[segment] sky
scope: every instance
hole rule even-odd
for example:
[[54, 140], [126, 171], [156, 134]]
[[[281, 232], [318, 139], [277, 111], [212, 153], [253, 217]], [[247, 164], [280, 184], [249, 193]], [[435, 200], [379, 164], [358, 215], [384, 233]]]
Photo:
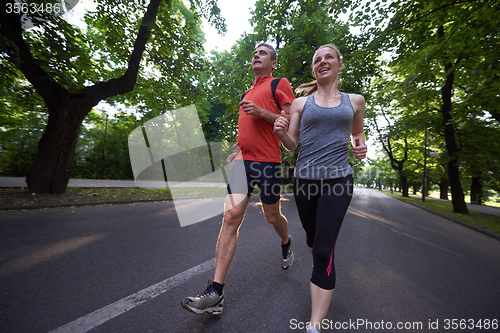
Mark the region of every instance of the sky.
[[[208, 54], [212, 50], [229, 50], [244, 32], [250, 33], [253, 30], [248, 20], [252, 17], [250, 10], [254, 8], [255, 0], [218, 0], [218, 4], [221, 11], [221, 15], [226, 20], [227, 32], [222, 36], [217, 33], [216, 29], [210, 26], [206, 20], [203, 20], [202, 30], [205, 34], [206, 43], [205, 44], [205, 50]], [[86, 8], [92, 8], [94, 5], [88, 0], [80, 0], [76, 6], [70, 12], [65, 15], [70, 22], [75, 24], [82, 28], [86, 25], [83, 22], [83, 16]]]
[[219, 36], [215, 28], [209, 26], [207, 22], [204, 20], [202, 29], [205, 33], [205, 37], [206, 41], [205, 45], [205, 49], [208, 53], [212, 50], [229, 50], [244, 32], [250, 33], [253, 30], [248, 20], [251, 18], [251, 14], [250, 10], [254, 8], [255, 2], [257, 0], [218, 0], [218, 4], [221, 11], [221, 16], [226, 19], [227, 31], [224, 36]]

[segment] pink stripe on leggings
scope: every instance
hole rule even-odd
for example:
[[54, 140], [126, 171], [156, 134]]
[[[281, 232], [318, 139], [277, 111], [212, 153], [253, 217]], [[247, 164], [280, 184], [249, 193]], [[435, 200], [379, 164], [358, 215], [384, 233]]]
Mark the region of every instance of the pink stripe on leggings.
[[334, 245], [332, 248], [330, 260], [329, 265], [327, 268], [327, 271], [329, 277], [331, 272], [332, 266], [332, 264], [333, 252], [335, 244]]

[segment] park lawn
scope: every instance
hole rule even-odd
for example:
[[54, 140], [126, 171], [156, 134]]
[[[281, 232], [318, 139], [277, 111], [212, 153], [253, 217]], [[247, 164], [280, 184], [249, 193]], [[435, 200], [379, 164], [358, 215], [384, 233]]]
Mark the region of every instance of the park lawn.
[[62, 194], [48, 194], [38, 195], [32, 194], [25, 188], [0, 188], [0, 206], [39, 205], [64, 203], [79, 202], [106, 201], [126, 200], [135, 199], [144, 199], [167, 198], [172, 197], [169, 188], [157, 189], [133, 188], [92, 188], [70, 187]]
[[[488, 206], [500, 208], [500, 202], [492, 201], [488, 201], [483, 204], [483, 205]], [[429, 196], [429, 197], [437, 199], [439, 199], [439, 193], [433, 192], [431, 192]], [[470, 202], [470, 197], [469, 195], [465, 195], [464, 198], [466, 202]]]
[[424, 202], [420, 199], [409, 197], [411, 198], [405, 198], [399, 193], [392, 193], [384, 191], [382, 192], [398, 199], [407, 201], [413, 204], [415, 204], [437, 212], [456, 219], [484, 228], [496, 233], [500, 233], [500, 217], [475, 211], [469, 209], [469, 215], [456, 213], [454, 212], [451, 204], [432, 200], [428, 200]]

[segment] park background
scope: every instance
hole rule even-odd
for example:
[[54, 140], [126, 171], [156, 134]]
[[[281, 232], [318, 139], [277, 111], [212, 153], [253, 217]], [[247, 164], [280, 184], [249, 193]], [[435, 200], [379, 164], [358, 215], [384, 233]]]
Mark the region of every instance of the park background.
[[[21, 16], [1, 12], [0, 38], [0, 177], [26, 177], [29, 194], [60, 194], [66, 192], [69, 178], [133, 180], [128, 148], [128, 136], [133, 129], [162, 114], [192, 104], [196, 105], [207, 141], [236, 142], [238, 105], [241, 95], [252, 83], [251, 57], [257, 42], [266, 41], [277, 47], [278, 66], [272, 75], [289, 78], [293, 88], [312, 80], [310, 63], [315, 50], [325, 43], [335, 43], [343, 55], [342, 92], [363, 94], [367, 102], [365, 128], [370, 144], [370, 155], [366, 161], [351, 160], [358, 185], [400, 192], [403, 197], [423, 193], [451, 201], [454, 213], [469, 214], [466, 203], [495, 204], [500, 190], [500, 116], [498, 109], [500, 86], [499, 1], [448, 0], [444, 1], [364, 1], [258, 0], [249, 8], [249, 2], [239, 1], [239, 11], [230, 16], [248, 17], [249, 30], [241, 34], [233, 44], [207, 49], [205, 34], [214, 29], [223, 35], [227, 28], [225, 18], [216, 0], [177, 0], [125, 1], [87, 1], [80, 21], [68, 10], [81, 11], [83, 3], [73, 2], [64, 16], [44, 11], [26, 11], [34, 26], [23, 26]], [[282, 150], [284, 167], [293, 166], [298, 153]], [[30, 3], [55, 3], [59, 1], [31, 1]], [[16, 1], [1, 1], [3, 7]]]

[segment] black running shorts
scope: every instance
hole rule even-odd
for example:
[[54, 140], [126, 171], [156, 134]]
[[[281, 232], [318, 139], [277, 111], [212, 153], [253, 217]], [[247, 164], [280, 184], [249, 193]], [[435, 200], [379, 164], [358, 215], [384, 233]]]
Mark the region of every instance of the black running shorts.
[[281, 188], [281, 167], [280, 163], [237, 160], [234, 160], [227, 188], [228, 194], [245, 194], [249, 197], [253, 191], [255, 186], [259, 187], [259, 192], [262, 203], [271, 205], [274, 204], [280, 200]]

